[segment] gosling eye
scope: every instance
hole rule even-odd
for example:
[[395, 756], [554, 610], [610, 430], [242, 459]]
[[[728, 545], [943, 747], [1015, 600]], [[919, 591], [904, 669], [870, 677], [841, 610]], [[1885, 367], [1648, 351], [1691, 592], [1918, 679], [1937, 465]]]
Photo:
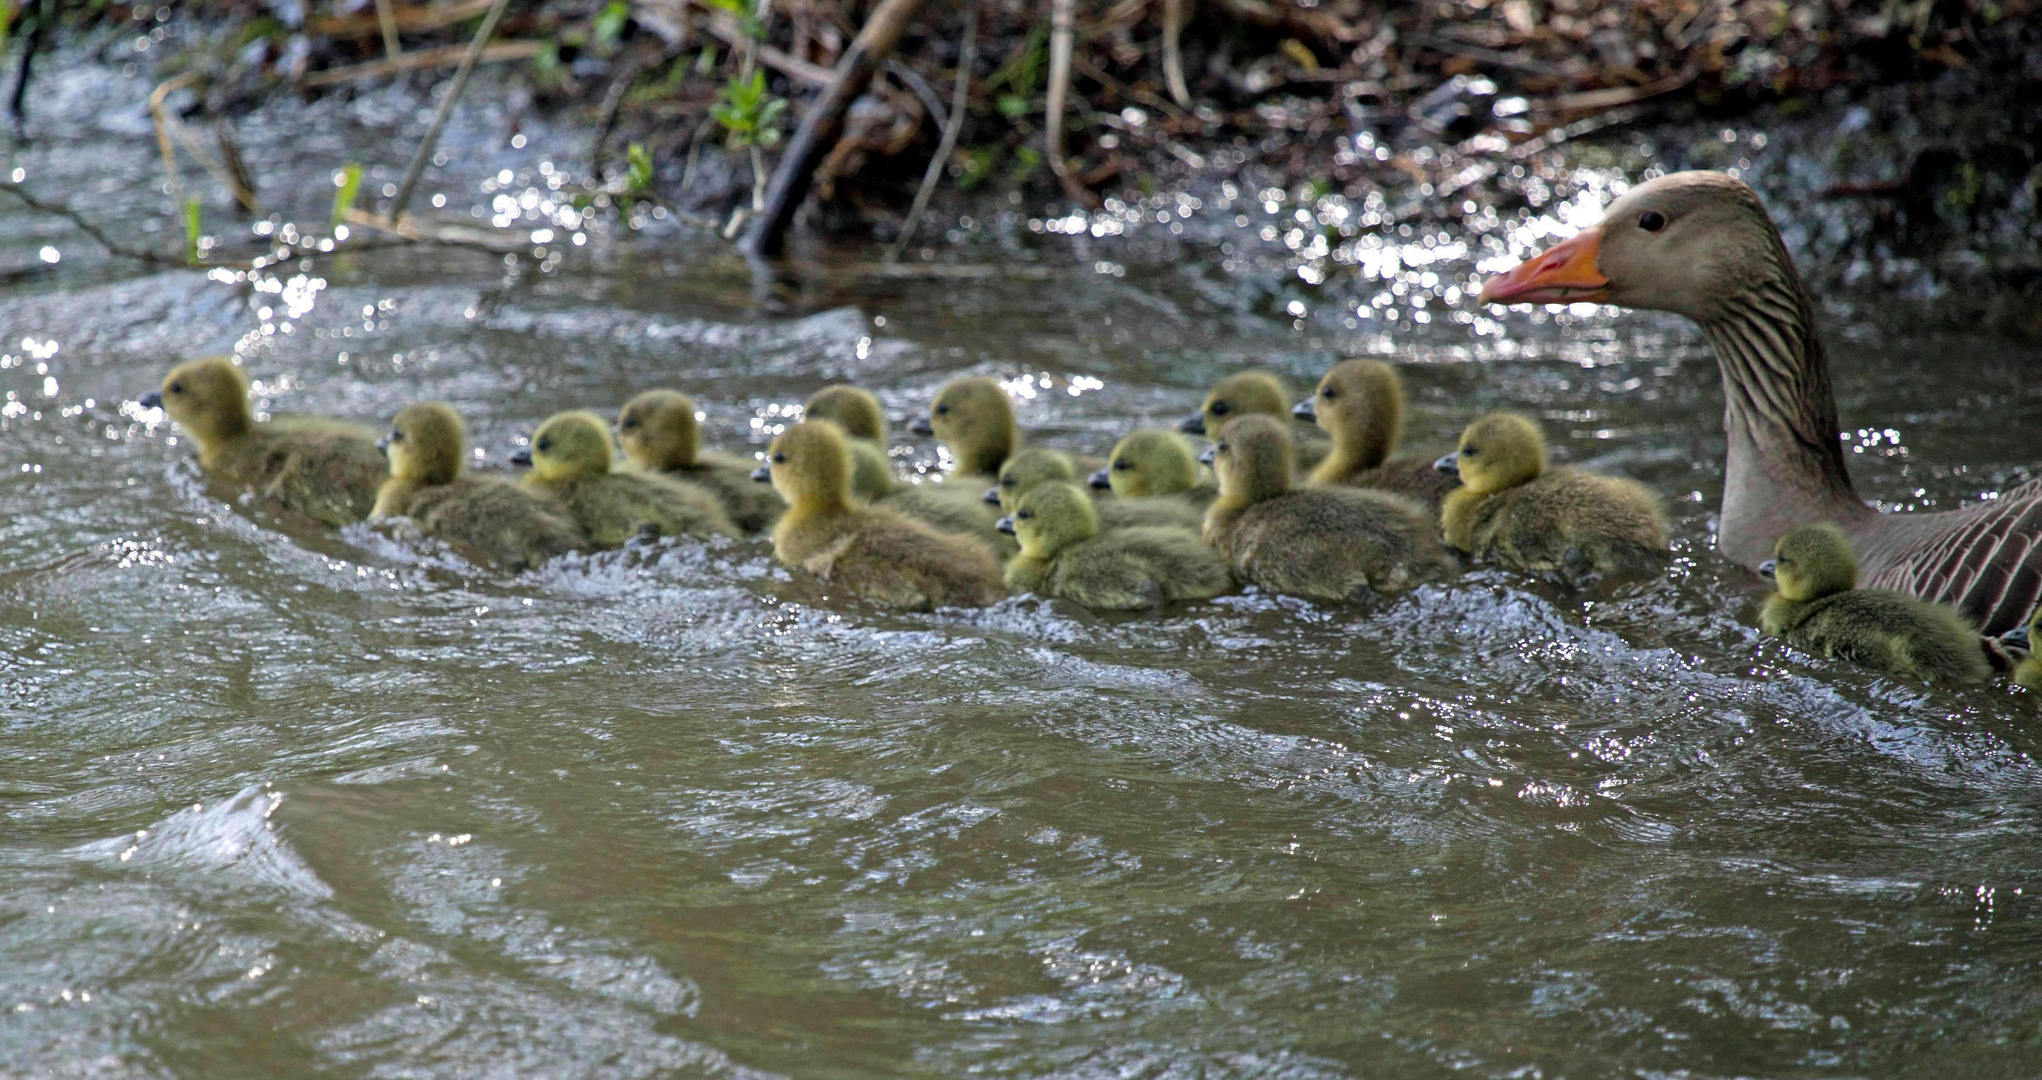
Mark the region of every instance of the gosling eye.
[[1215, 449], [1217, 453], [1227, 453], [1229, 450], [1229, 444], [1225, 441], [1221, 441], [1215, 444]]
[[1011, 489], [1016, 486], [1016, 480], [1012, 477], [1003, 477], [999, 480], [999, 484], [1002, 488]]
[[1224, 401], [1220, 401], [1214, 403], [1211, 407], [1211, 412], [1216, 416], [1226, 416], [1230, 411], [1230, 407], [1228, 403]]
[[552, 446], [552, 441], [549, 437], [539, 439], [535, 445], [535, 450], [543, 453], [551, 450]]
[[785, 464], [787, 461], [787, 456], [784, 451], [776, 451], [771, 456], [772, 463], [777, 464]]
[[1663, 229], [1667, 223], [1663, 214], [1655, 210], [1647, 210], [1641, 214], [1638, 223], [1640, 228], [1645, 231], [1655, 233]]
[[942, 404], [938, 404], [934, 409], [934, 413], [939, 416], [948, 415], [950, 411], [950, 406]]
[[620, 423], [620, 427], [624, 430], [630, 430], [639, 426], [639, 421], [634, 417], [625, 419]]
[[1478, 448], [1471, 445], [1462, 448], [1460, 452], [1461, 456], [1476, 456], [1479, 452]]
[[172, 394], [180, 394], [184, 392], [184, 388], [182, 383], [179, 381], [172, 383], [169, 389]]
[[1112, 463], [1112, 468], [1117, 471], [1126, 471], [1133, 468], [1131, 462], [1124, 460], [1117, 460]]
[[394, 443], [404, 441], [405, 435], [401, 429], [393, 429], [389, 434], [390, 441]]
[[1022, 510], [1016, 515], [1019, 520], [1032, 520], [1035, 516], [1032, 511]]
[[1322, 389], [1320, 393], [1323, 398], [1330, 400], [1338, 396], [1335, 389], [1329, 386]]

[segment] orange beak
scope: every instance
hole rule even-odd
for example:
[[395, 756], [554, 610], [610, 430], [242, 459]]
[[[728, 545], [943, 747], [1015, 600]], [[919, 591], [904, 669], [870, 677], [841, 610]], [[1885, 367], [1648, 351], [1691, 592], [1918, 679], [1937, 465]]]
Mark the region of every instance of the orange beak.
[[1478, 299], [1480, 303], [1569, 303], [1603, 300], [1609, 281], [1597, 269], [1600, 237], [1600, 227], [1589, 227], [1503, 274], [1485, 281]]

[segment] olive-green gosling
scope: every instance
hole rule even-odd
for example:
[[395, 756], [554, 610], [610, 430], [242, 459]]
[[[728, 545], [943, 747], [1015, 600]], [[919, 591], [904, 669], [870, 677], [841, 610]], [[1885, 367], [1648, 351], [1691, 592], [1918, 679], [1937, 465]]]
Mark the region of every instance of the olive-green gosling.
[[249, 384], [244, 372], [229, 357], [217, 356], [189, 361], [172, 368], [159, 389], [138, 399], [142, 407], [161, 407], [198, 446], [200, 463], [208, 473], [329, 525], [347, 525], [369, 516], [387, 471], [373, 430], [342, 421], [313, 416], [285, 417], [257, 423], [248, 404]]
[[616, 547], [649, 531], [663, 535], [739, 535], [715, 494], [695, 484], [654, 475], [615, 471], [612, 467], [615, 455], [608, 425], [599, 417], [587, 411], [569, 411], [551, 417], [535, 431], [529, 449], [513, 456], [513, 462], [532, 466], [523, 484], [558, 501], [598, 547]]
[[953, 470], [938, 481], [900, 486], [887, 502], [890, 507], [946, 532], [966, 532], [983, 540], [1004, 556], [1015, 550], [1010, 539], [1001, 535], [994, 527], [1001, 514], [997, 508], [983, 501], [982, 492], [997, 481], [999, 469], [1020, 446], [1021, 436], [1009, 400], [997, 381], [987, 377], [971, 376], [951, 380], [940, 389], [927, 415], [914, 418], [909, 427], [917, 435], [937, 437], [957, 464]]
[[846, 384], [834, 384], [816, 392], [804, 405], [803, 419], [828, 420], [836, 423], [845, 434], [853, 457], [853, 490], [858, 498], [870, 502], [882, 500], [896, 491], [897, 479], [888, 452], [889, 432], [886, 418], [878, 399], [868, 391]]
[[371, 518], [408, 517], [424, 532], [484, 561], [515, 570], [536, 566], [550, 558], [587, 547], [587, 538], [562, 507], [550, 499], [506, 480], [466, 475], [466, 429], [456, 411], [442, 402], [413, 404], [400, 411], [380, 445], [388, 458], [390, 473], [377, 495]]
[[[1250, 370], [1229, 375], [1216, 382], [1199, 409], [1180, 424], [1180, 430], [1188, 434], [1215, 437], [1228, 421], [1245, 415], [1264, 415], [1277, 418], [1288, 434], [1292, 403], [1295, 399], [1288, 382], [1268, 371]], [[1293, 459], [1297, 467], [1308, 472], [1321, 464], [1330, 452], [1332, 444], [1316, 432], [1300, 433], [1294, 438]]]
[[695, 483], [715, 494], [734, 524], [746, 532], [755, 533], [770, 527], [784, 509], [784, 502], [769, 488], [750, 479], [757, 462], [703, 448], [695, 402], [683, 393], [663, 389], [644, 392], [631, 399], [620, 411], [616, 431], [625, 456], [641, 471]]
[[1007, 562], [1006, 577], [1008, 589], [1070, 600], [1089, 608], [1122, 610], [1154, 606], [1167, 601], [1209, 598], [1233, 588], [1232, 574], [1216, 553], [1186, 528], [1150, 526], [1101, 531], [1096, 511], [1112, 503], [1096, 505], [1073, 482], [1051, 481], [1036, 485], [1020, 498], [1015, 512], [1000, 525], [1019, 539], [1020, 552]]
[[1448, 493], [1460, 485], [1456, 478], [1434, 467], [1434, 457], [1394, 456], [1403, 428], [1405, 400], [1400, 377], [1392, 365], [1377, 360], [1353, 359], [1334, 366], [1320, 381], [1312, 396], [1298, 403], [1292, 411], [1297, 419], [1315, 423], [1331, 436], [1332, 450], [1307, 479], [1308, 486], [1341, 486], [1384, 489], [1411, 496], [1435, 513]]
[[969, 536], [943, 533], [884, 506], [860, 504], [851, 493], [851, 457], [842, 432], [829, 421], [803, 421], [775, 437], [761, 470], [790, 506], [773, 531], [775, 557], [786, 566], [808, 570], [826, 582], [879, 602], [919, 611], [952, 606], [986, 606], [1006, 595], [998, 563], [989, 547]]
[[[2013, 681], [2029, 690], [2042, 691], [2042, 653], [2031, 652], [2016, 664], [2012, 674]], [[2028, 624], [2007, 636], [2032, 650], [2042, 645], [2042, 605], [2038, 605]]]
[[1282, 422], [1261, 414], [1235, 419], [1222, 429], [1212, 453], [1221, 493], [1209, 510], [1202, 535], [1242, 580], [1273, 591], [1323, 600], [1343, 600], [1361, 591], [1395, 592], [1452, 572], [1455, 562], [1440, 546], [1432, 520], [1413, 499], [1385, 491], [1342, 488], [1293, 488], [1291, 440]]
[[1447, 495], [1440, 518], [1446, 544], [1472, 556], [1492, 559], [1503, 565], [1529, 571], [1632, 571], [1658, 567], [1668, 550], [1666, 525], [1657, 498], [1634, 481], [1567, 468], [1547, 468], [1543, 435], [1536, 423], [1518, 414], [1497, 412], [1478, 419], [1464, 430], [1456, 452], [1438, 460], [1438, 469], [1458, 476], [1462, 486]]
[[1189, 442], [1172, 431], [1150, 428], [1133, 431], [1115, 444], [1106, 467], [1089, 476], [1090, 487], [1109, 490], [1118, 498], [1175, 498], [1202, 512], [1217, 495], [1217, 486], [1199, 464]]
[[1777, 589], [1764, 602], [1760, 614], [1761, 629], [1796, 646], [1828, 657], [1848, 659], [1898, 678], [1965, 684], [1984, 682], [1991, 674], [1976, 628], [1966, 623], [1954, 608], [1886, 590], [1856, 589], [1857, 563], [1849, 541], [1834, 524], [1796, 526], [1775, 543], [1774, 558], [1761, 564], [1760, 573], [1774, 581]]
[[[1078, 483], [1077, 470], [1070, 457], [1059, 452], [1042, 448], [1027, 448], [1009, 458], [1000, 471], [997, 485], [986, 492], [984, 501], [998, 506], [1005, 514], [1013, 515], [1026, 494], [1045, 483]], [[1184, 500], [1161, 498], [1131, 498], [1104, 500], [1094, 508], [1098, 528], [1105, 531], [1154, 526], [1175, 527], [1195, 531], [1202, 526], [1203, 512]]]

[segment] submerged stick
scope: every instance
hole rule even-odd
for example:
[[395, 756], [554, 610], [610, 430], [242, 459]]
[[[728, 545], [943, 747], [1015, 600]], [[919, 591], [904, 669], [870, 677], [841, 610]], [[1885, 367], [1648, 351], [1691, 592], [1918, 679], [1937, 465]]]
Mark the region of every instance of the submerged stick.
[[929, 164], [898, 237], [886, 254], [885, 263], [897, 263], [913, 236], [955, 147], [967, 110], [971, 70], [976, 58], [977, 9], [974, 3], [966, 3], [966, 16], [951, 107], [939, 145]]
[[419, 178], [430, 157], [444, 123], [463, 91], [466, 83], [507, 5], [509, 0], [495, 0], [484, 20], [454, 76], [448, 93], [436, 111], [425, 135], [390, 206], [387, 216], [393, 221], [400, 219]]
[[773, 173], [766, 194], [764, 209], [755, 217], [740, 244], [744, 253], [761, 259], [780, 253], [786, 232], [812, 184], [814, 171], [840, 136], [849, 106], [867, 87], [876, 71], [898, 42], [924, 0], [881, 0], [838, 64], [829, 85], [804, 116]]

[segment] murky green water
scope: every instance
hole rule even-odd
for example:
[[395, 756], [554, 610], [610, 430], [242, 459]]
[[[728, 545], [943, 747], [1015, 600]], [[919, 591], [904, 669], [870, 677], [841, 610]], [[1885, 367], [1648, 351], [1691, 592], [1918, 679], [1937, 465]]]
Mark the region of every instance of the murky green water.
[[[1457, 322], [1443, 291], [1529, 230], [1396, 238], [1357, 268], [1318, 256], [1324, 288], [1298, 280], [1285, 206], [1249, 193], [1175, 217], [1230, 247], [1179, 245], [1149, 206], [1136, 238], [1103, 223], [994, 222], [956, 257], [1011, 273], [892, 277], [812, 268], [763, 297], [702, 238], [610, 239], [508, 284], [495, 257], [423, 249], [289, 266], [247, 285], [103, 262], [62, 227], [0, 207], [0, 253], [20, 268], [57, 242], [66, 261], [0, 291], [0, 809], [0, 1075], [233, 1076], [2030, 1076], [2042, 1027], [2042, 865], [2033, 699], [2005, 688], [1928, 693], [1794, 654], [1755, 635], [1756, 583], [1709, 551], [1721, 449], [1718, 375], [1693, 332], [1675, 322], [1600, 313]], [[1666, 580], [1583, 596], [1491, 571], [1375, 604], [1331, 608], [1253, 595], [1124, 618], [1018, 598], [986, 612], [908, 617], [837, 599], [773, 566], [766, 543], [670, 544], [573, 560], [510, 579], [365, 531], [305, 532], [204, 483], [172, 429], [132, 404], [173, 359], [240, 343], [270, 405], [380, 421], [417, 398], [454, 401], [494, 459], [548, 413], [670, 384], [696, 393], [725, 446], [755, 448], [813, 388], [853, 378], [905, 416], [959, 371], [1010, 378], [1039, 441], [1098, 452], [1129, 426], [1179, 417], [1218, 373], [1266, 362], [1307, 381], [1345, 352], [1398, 349], [1415, 402], [1408, 446], [1439, 451], [1473, 413], [1506, 404], [1544, 415], [1560, 458], [1633, 474], [1668, 497], [1682, 554]], [[1836, 378], [1864, 492], [1890, 504], [1947, 506], [2031, 475], [2042, 411], [2031, 346], [1979, 336], [1916, 333], [1863, 307], [1832, 313]], [[35, 178], [107, 176], [109, 205], [154, 205], [147, 140], [83, 123], [24, 155]], [[282, 138], [256, 145], [317, 160], [333, 148]], [[474, 200], [491, 161], [443, 189]]]

